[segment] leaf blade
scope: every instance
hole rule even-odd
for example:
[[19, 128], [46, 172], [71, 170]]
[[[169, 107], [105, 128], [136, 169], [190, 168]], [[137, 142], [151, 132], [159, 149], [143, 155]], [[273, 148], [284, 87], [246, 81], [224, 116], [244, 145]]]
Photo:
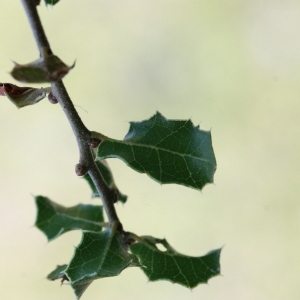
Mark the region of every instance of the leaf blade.
[[54, 55], [50, 55], [45, 57], [41, 57], [34, 61], [30, 63], [23, 65], [16, 63], [12, 71], [11, 70], [11, 75], [17, 80], [22, 81], [20, 82], [34, 83], [55, 82], [60, 80], [75, 66], [75, 62], [72, 66], [67, 66], [60, 58]]
[[158, 112], [154, 116], [145, 121], [139, 122], [131, 122], [129, 131], [123, 141], [115, 140], [108, 138], [104, 139], [99, 145], [97, 155], [97, 159], [113, 158], [120, 158], [133, 169], [141, 173], [145, 173], [153, 179], [163, 184], [174, 183], [180, 184], [200, 190], [208, 183], [212, 183], [214, 174], [216, 169], [216, 162], [212, 146], [211, 136], [210, 132], [201, 130], [189, 120], [182, 121], [178, 120], [168, 120]]
[[50, 88], [40, 89], [28, 87], [20, 87], [10, 83], [0, 83], [0, 96], [6, 96], [17, 108], [21, 108], [26, 106], [35, 104], [37, 103], [46, 97], [46, 92], [50, 92], [49, 91]]
[[[130, 247], [130, 251], [137, 256], [140, 260], [141, 265], [143, 265], [142, 269], [150, 281], [165, 280], [171, 281], [173, 283], [177, 283], [188, 288], [193, 288], [202, 283], [206, 283], [211, 278], [220, 274], [220, 266], [219, 262], [221, 249], [218, 249], [211, 251], [205, 255], [200, 257], [193, 257], [180, 254], [171, 247], [165, 239], [161, 240], [150, 237], [142, 237], [142, 242], [135, 243]], [[166, 251], [159, 250], [156, 246], [157, 243], [164, 244]]]
[[99, 232], [102, 230], [101, 222], [103, 222], [103, 211], [102, 206], [88, 205], [79, 204], [75, 206], [71, 207], [65, 207], [58, 204], [52, 201], [46, 197], [41, 196], [37, 196], [35, 199], [38, 211], [35, 226], [43, 232], [50, 241], [58, 237], [64, 233], [73, 230], [87, 230]]

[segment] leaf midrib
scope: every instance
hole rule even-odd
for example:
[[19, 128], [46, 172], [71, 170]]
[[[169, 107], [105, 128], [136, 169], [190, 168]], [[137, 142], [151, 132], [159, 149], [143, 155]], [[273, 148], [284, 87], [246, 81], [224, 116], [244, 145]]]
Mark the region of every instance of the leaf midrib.
[[108, 140], [103, 142], [103, 144], [106, 142], [110, 142], [114, 143], [115, 142], [121, 144], [125, 144], [132, 147], [136, 146], [141, 147], [154, 149], [156, 151], [163, 151], [176, 155], [184, 157], [188, 157], [191, 158], [205, 162], [209, 164], [212, 164], [209, 160], [205, 159], [195, 156], [188, 154], [183, 154], [179, 152], [170, 150], [171, 149], [159, 148], [159, 147], [146, 144], [136, 143], [125, 141], [123, 141], [110, 139]]

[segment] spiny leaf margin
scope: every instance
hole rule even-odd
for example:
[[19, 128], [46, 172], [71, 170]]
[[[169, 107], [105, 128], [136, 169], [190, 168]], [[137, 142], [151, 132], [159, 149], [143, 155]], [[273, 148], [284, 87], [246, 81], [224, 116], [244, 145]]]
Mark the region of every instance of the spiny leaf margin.
[[65, 265], [57, 265], [57, 267], [51, 272], [47, 275], [47, 279], [50, 280], [55, 281], [53, 280], [61, 279], [65, 278], [64, 270], [66, 269], [67, 265], [68, 264], [63, 264]]
[[16, 63], [11, 73], [12, 77], [17, 80], [23, 82], [30, 83], [34, 83], [55, 82], [61, 80], [70, 70], [74, 68], [75, 62], [72, 66], [68, 66], [58, 57], [54, 55], [46, 55], [48, 56], [38, 58], [38, 59], [30, 63], [23, 65]]
[[145, 173], [150, 177], [162, 184], [174, 183], [183, 185], [200, 190], [208, 183], [212, 183], [214, 174], [216, 169], [216, 161], [213, 150], [210, 131], [199, 130], [199, 126], [194, 126], [191, 120], [169, 120], [157, 111], [156, 114], [149, 119], [141, 122], [130, 122], [130, 126], [129, 131], [122, 141], [104, 137], [98, 148], [97, 155], [97, 159], [114, 158], [118, 158], [122, 160], [132, 168], [138, 172]]
[[65, 207], [56, 203], [48, 198], [43, 196], [36, 196], [35, 200], [37, 208], [37, 215], [36, 219], [35, 226], [44, 233], [50, 242], [64, 233], [73, 230], [88, 230], [98, 232], [102, 230], [101, 224], [104, 220], [103, 215], [103, 210], [102, 206], [78, 204], [78, 205], [71, 207]]
[[87, 288], [94, 280], [119, 275], [125, 268], [133, 266], [140, 266], [138, 258], [134, 255], [128, 252], [128, 246], [125, 245], [121, 234], [113, 228], [107, 228], [103, 231], [99, 233], [84, 231], [81, 242], [76, 248], [72, 259], [64, 272], [69, 280], [72, 287], [77, 298], [75, 299], [80, 299], [82, 295]]
[[[138, 257], [142, 266], [142, 269], [150, 281], [165, 280], [171, 281], [173, 283], [177, 283], [188, 288], [193, 288], [202, 283], [207, 283], [209, 279], [220, 274], [220, 254], [222, 249], [213, 250], [203, 256], [197, 257], [187, 256], [179, 253], [171, 247], [166, 239], [159, 239], [148, 236], [143, 236], [139, 242], [130, 246], [130, 251]], [[159, 250], [156, 245], [158, 243], [163, 245], [166, 249], [166, 251]]]

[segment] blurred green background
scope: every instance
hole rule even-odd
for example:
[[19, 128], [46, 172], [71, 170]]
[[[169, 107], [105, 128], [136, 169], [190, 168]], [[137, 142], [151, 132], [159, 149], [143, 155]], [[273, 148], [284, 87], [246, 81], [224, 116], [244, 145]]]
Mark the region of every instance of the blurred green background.
[[[212, 129], [213, 143], [218, 165], [214, 185], [206, 186], [202, 193], [181, 186], [171, 185], [161, 186], [144, 175], [136, 173], [117, 160], [109, 160], [119, 188], [130, 197], [126, 205], [118, 205], [117, 210], [126, 229], [140, 235], [149, 234], [166, 239], [181, 253], [197, 256], [203, 255], [210, 250], [224, 246], [221, 258], [221, 276], [211, 279], [208, 285], [200, 285], [192, 291], [165, 281], [150, 283], [139, 269], [130, 268], [117, 277], [95, 281], [86, 292], [82, 299], [196, 299], [207, 300], [300, 299], [299, 277], [300, 265], [299, 143], [300, 9], [300, 1], [249, 0], [183, 1], [158, 0], [144, 1], [62, 0], [56, 7], [47, 7], [42, 3], [39, 8], [43, 23], [54, 52], [70, 66], [76, 58], [76, 66], [64, 80], [69, 92], [87, 128], [121, 140], [128, 130], [128, 121], [140, 121], [148, 118], [158, 110], [169, 119], [190, 119], [204, 130]], [[67, 121], [58, 105], [50, 105], [47, 99], [34, 106], [18, 110], [5, 98], [0, 97], [0, 227], [0, 268], [1, 299], [74, 299], [71, 288], [56, 282], [49, 282], [44, 278], [56, 265], [68, 262], [81, 236], [79, 232], [69, 233], [48, 244], [43, 234], [33, 227], [36, 211], [32, 195], [44, 195], [66, 206], [82, 203], [100, 203], [97, 199], [91, 200], [88, 185], [74, 175], [74, 167], [78, 160], [77, 146]], [[0, 32], [1, 39], [0, 58], [0, 81], [16, 83], [8, 73], [12, 68], [12, 59], [22, 64], [35, 60], [39, 55], [20, 1], [1, 1]]]

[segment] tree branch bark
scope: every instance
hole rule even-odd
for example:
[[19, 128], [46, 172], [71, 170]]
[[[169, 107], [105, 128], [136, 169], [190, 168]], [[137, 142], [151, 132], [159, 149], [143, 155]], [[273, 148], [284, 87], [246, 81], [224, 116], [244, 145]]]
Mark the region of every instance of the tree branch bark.
[[[75, 136], [79, 150], [79, 163], [89, 174], [102, 200], [103, 206], [108, 218], [110, 228], [117, 222], [120, 224], [118, 228], [122, 231], [122, 226], [117, 215], [114, 205], [114, 201], [116, 197], [115, 191], [111, 190], [104, 180], [101, 173], [96, 164], [90, 146], [91, 133], [85, 126], [77, 112], [72, 102], [62, 81], [61, 81], [51, 83], [53, 95], [56, 97], [64, 112], [70, 124]], [[21, 0], [23, 4], [27, 17], [35, 39], [38, 48], [42, 57], [53, 54], [46, 36], [35, 5], [33, 0]]]
[[52, 51], [49, 43], [45, 33], [35, 5], [33, 0], [21, 0], [29, 22], [30, 24], [31, 29], [38, 48], [40, 52], [40, 56], [43, 57], [45, 53], [51, 56], [52, 52]]

